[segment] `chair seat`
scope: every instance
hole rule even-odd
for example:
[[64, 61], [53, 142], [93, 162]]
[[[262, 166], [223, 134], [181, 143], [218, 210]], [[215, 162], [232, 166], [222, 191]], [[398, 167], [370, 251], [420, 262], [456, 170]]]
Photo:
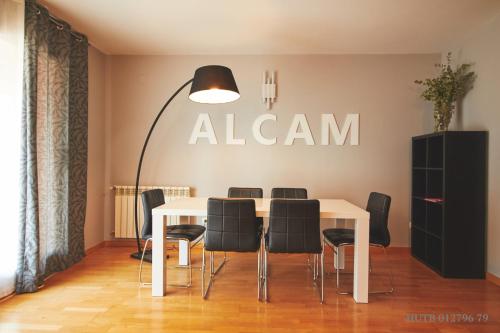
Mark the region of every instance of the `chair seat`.
[[[258, 229], [256, 235], [256, 239], [255, 246], [242, 249], [232, 249], [226, 251], [228, 252], [254, 252], [258, 250], [259, 250], [260, 244], [260, 240], [262, 236], [262, 229]], [[204, 248], [208, 251], [221, 251], [218, 249], [214, 249], [209, 246], [207, 246]]]
[[193, 241], [200, 237], [204, 233], [206, 229], [204, 226], [197, 225], [183, 224], [178, 225], [174, 225], [172, 229], [170, 230], [167, 229], [167, 239], [179, 239], [184, 238], [190, 240], [188, 241]]
[[336, 228], [329, 228], [331, 229], [327, 229], [323, 230], [323, 234], [326, 239], [335, 246], [337, 247], [341, 244], [347, 243], [350, 244], [354, 243], [354, 230], [352, 229]]
[[302, 251], [301, 250], [295, 251], [291, 250], [285, 251], [278, 250], [276, 249], [270, 250], [269, 247], [269, 232], [266, 232], [264, 235], [264, 239], [265, 249], [269, 251], [269, 253], [302, 253], [317, 254], [321, 253], [321, 249], [308, 252]]
[[[190, 241], [190, 242], [195, 240], [201, 236], [205, 232], [206, 228], [204, 226], [187, 224], [182, 224], [178, 225], [171, 225], [167, 226], [167, 239], [186, 239]], [[147, 235], [143, 237], [145, 239], [152, 238], [152, 235]]]
[[[337, 247], [341, 244], [353, 244], [355, 238], [354, 229], [335, 228], [331, 228], [323, 230], [323, 234], [328, 241]], [[370, 235], [370, 241], [369, 239], [371, 245], [378, 245], [386, 247], [390, 244], [386, 240], [380, 239], [376, 239]]]

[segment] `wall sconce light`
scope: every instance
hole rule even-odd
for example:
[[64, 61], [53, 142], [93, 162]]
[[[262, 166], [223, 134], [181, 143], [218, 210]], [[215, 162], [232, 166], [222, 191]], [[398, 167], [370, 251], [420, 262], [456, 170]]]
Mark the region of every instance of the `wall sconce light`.
[[269, 75], [268, 77], [268, 72], [264, 71], [263, 75], [262, 94], [263, 103], [267, 104], [266, 105], [266, 107], [269, 111], [271, 109], [271, 105], [276, 102], [276, 90], [275, 71], [271, 71], [270, 77]]

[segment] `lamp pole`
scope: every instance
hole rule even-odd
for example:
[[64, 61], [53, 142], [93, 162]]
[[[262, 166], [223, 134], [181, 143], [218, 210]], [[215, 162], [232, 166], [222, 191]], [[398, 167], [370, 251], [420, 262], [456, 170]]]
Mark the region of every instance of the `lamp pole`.
[[[154, 120], [143, 145], [137, 170], [135, 186], [134, 201], [134, 219], [137, 248], [137, 252], [131, 254], [131, 257], [141, 260], [142, 256], [142, 248], [139, 235], [138, 208], [138, 197], [140, 177], [143, 160], [146, 149], [154, 128], [167, 107], [176, 96], [187, 86], [191, 84], [189, 99], [195, 102], [202, 103], [217, 104], [231, 102], [236, 100], [240, 97], [238, 89], [231, 70], [225, 66], [215, 65], [208, 65], [197, 68], [194, 74], [194, 77], [190, 79], [178, 88], [176, 92], [167, 100]], [[151, 262], [151, 258], [149, 256], [144, 259]]]
[[172, 100], [187, 86], [193, 82], [193, 78], [191, 78], [179, 88], [177, 90], [166, 102], [161, 109], [154, 120], [152, 125], [147, 135], [144, 143], [142, 149], [138, 165], [135, 184], [134, 199], [134, 217], [135, 231], [137, 247], [137, 252], [132, 253], [130, 257], [140, 260], [142, 255], [142, 248], [140, 240], [139, 232], [138, 217], [138, 195], [140, 178], [143, 159], [149, 140], [156, 125], [162, 115]]

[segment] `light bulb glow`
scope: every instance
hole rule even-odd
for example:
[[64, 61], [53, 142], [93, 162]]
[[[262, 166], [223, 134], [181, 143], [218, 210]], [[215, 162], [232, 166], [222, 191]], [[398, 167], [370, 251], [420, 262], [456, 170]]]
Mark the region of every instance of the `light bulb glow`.
[[189, 95], [189, 99], [195, 102], [202, 103], [212, 104], [216, 104], [232, 102], [240, 98], [240, 94], [230, 90], [228, 90], [213, 88], [214, 89], [203, 90], [197, 91]]

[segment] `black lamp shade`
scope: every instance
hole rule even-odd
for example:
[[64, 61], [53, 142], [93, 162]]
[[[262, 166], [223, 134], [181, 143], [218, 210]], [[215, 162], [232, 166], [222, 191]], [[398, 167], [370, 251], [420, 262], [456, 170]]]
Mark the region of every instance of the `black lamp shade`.
[[237, 100], [240, 96], [236, 83], [231, 70], [225, 66], [215, 65], [209, 65], [198, 68], [195, 72], [189, 96], [190, 100], [201, 103], [217, 104], [231, 102]]

